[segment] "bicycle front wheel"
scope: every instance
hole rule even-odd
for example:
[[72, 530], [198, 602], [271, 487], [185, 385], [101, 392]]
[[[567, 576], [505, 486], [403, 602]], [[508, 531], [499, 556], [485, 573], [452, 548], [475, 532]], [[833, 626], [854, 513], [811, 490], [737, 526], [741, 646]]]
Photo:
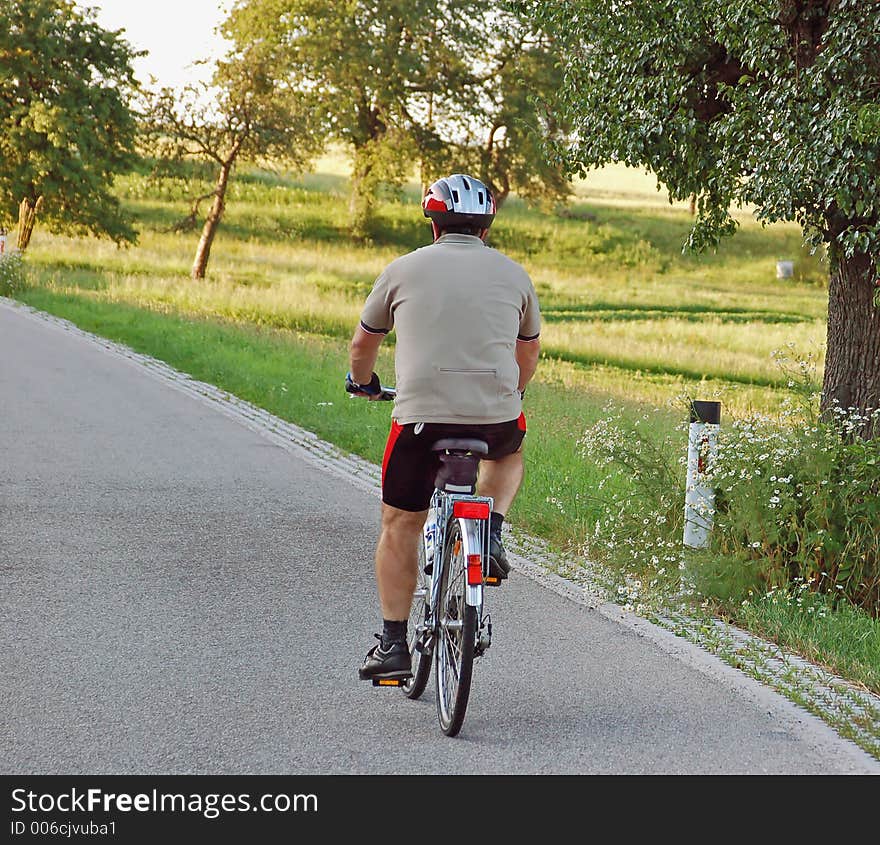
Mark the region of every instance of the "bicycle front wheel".
[[429, 642], [429, 638], [423, 633], [428, 620], [428, 613], [430, 602], [430, 580], [425, 572], [425, 557], [424, 540], [419, 545], [418, 571], [416, 588], [413, 595], [408, 624], [408, 643], [412, 664], [412, 676], [400, 686], [404, 693], [410, 699], [418, 699], [425, 690], [429, 678], [431, 666], [431, 655], [418, 650], [415, 644]]
[[452, 519], [449, 524], [443, 550], [442, 571], [438, 605], [438, 633], [434, 653], [437, 711], [442, 730], [448, 736], [455, 736], [460, 730], [463, 723], [471, 686], [477, 618], [476, 609], [466, 603], [467, 569], [458, 520]]

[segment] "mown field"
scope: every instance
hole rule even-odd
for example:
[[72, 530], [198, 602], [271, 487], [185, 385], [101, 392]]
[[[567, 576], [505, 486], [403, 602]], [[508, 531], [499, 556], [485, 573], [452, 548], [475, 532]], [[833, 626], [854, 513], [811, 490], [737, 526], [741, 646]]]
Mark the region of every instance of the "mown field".
[[[489, 242], [526, 266], [537, 288], [543, 312], [542, 359], [525, 401], [529, 426], [526, 482], [509, 518], [514, 527], [545, 538], [553, 548], [582, 556], [608, 491], [627, 492], [629, 478], [585, 459], [577, 442], [585, 430], [615, 407], [633, 419], [644, 416], [642, 427], [648, 438], [676, 437], [684, 456], [687, 399], [720, 399], [723, 425], [756, 409], [775, 414], [793, 395], [790, 375], [773, 354], [782, 351], [792, 362], [811, 358], [813, 387], [820, 386], [825, 335], [826, 269], [821, 257], [806, 252], [796, 225], [760, 226], [748, 210], [739, 211], [740, 231], [709, 255], [683, 255], [681, 249], [692, 221], [686, 205], [670, 205], [649, 175], [610, 167], [577, 184], [573, 202], [556, 211], [537, 211], [514, 199], [502, 207]], [[134, 248], [36, 231], [27, 256], [31, 286], [16, 294], [25, 302], [73, 320], [84, 328], [117, 339], [255, 403], [375, 462], [380, 460], [390, 416], [388, 404], [349, 401], [341, 388], [347, 367], [347, 344], [375, 275], [395, 256], [430, 242], [430, 229], [418, 206], [417, 184], [383, 196], [371, 242], [354, 242], [348, 232], [346, 168], [342, 159], [328, 156], [310, 175], [292, 176], [255, 170], [238, 174], [228, 197], [227, 213], [213, 248], [206, 282], [192, 282], [188, 275], [199, 232], [174, 230], [189, 209], [189, 198], [210, 188], [174, 179], [152, 180], [146, 171], [119, 180], [117, 194], [139, 222], [140, 240]], [[868, 627], [869, 650], [849, 675], [879, 690], [880, 641], [875, 628]], [[380, 356], [379, 371], [386, 383], [393, 382], [393, 332]], [[752, 618], [749, 624], [804, 652], [806, 647]], [[775, 277], [779, 258], [796, 262], [792, 279]], [[832, 666], [844, 665], [814, 643], [810, 656]]]
[[[580, 186], [581, 197], [560, 215], [534, 213], [515, 201], [508, 202], [493, 228], [491, 243], [526, 265], [540, 295], [545, 324], [542, 339], [545, 358], [573, 367], [552, 370], [575, 387], [624, 399], [662, 404], [682, 390], [721, 395], [730, 410], [777, 405], [787, 380], [772, 358], [773, 351], [791, 345], [799, 352], [821, 356], [825, 315], [824, 266], [801, 247], [797, 227], [780, 225], [765, 230], [743, 214], [741, 231], [712, 255], [686, 256], [679, 251], [691, 221], [687, 210], [633, 202], [650, 199], [650, 178], [630, 174], [616, 197], [610, 190]], [[373, 244], [364, 246], [348, 240], [345, 176], [324, 173], [291, 182], [257, 173], [243, 178], [232, 188], [227, 216], [212, 255], [209, 282], [196, 284], [185, 281], [196, 237], [168, 231], [184, 214], [187, 185], [171, 179], [153, 186], [141, 177], [125, 179], [119, 191], [139, 219], [143, 234], [136, 249], [119, 250], [108, 244], [39, 237], [30, 251], [31, 261], [59, 286], [90, 290], [97, 298], [218, 317], [334, 338], [349, 336], [362, 301], [381, 268], [396, 255], [426, 243], [430, 232], [417, 207], [415, 190], [406, 191], [397, 202], [383, 203]], [[776, 280], [775, 263], [779, 257], [796, 260], [796, 279]]]
[[[578, 458], [575, 442], [583, 428], [600, 417], [607, 402], [659, 409], [657, 426], [668, 427], [683, 419], [686, 398], [721, 399], [726, 417], [758, 408], [773, 411], [789, 393], [788, 378], [772, 355], [783, 348], [793, 357], [814, 354], [821, 370], [825, 304], [824, 267], [803, 249], [796, 226], [763, 228], [743, 212], [740, 232], [711, 255], [691, 256], [680, 253], [691, 220], [687, 207], [670, 207], [649, 176], [620, 168], [602, 172], [578, 186], [575, 200], [559, 214], [537, 212], [512, 199], [499, 213], [490, 242], [524, 264], [536, 284], [543, 312], [542, 361], [526, 409], [532, 419], [530, 480], [512, 515], [526, 528], [541, 533], [557, 545], [575, 545], [594, 515], [589, 503], [599, 473]], [[198, 233], [172, 231], [188, 210], [188, 197], [206, 187], [170, 178], [155, 182], [143, 174], [124, 178], [118, 186], [119, 195], [139, 221], [139, 245], [121, 249], [109, 243], [36, 233], [27, 258], [40, 287], [24, 295], [35, 305], [84, 309], [106, 316], [106, 305], [234, 327], [282, 345], [287, 392], [303, 396], [296, 412], [321, 433], [334, 430], [333, 414], [381, 415], [388, 410], [355, 409], [341, 403], [340, 384], [346, 368], [345, 349], [367, 292], [384, 265], [402, 252], [429, 243], [430, 231], [418, 208], [418, 188], [413, 184], [381, 203], [374, 239], [368, 244], [351, 241], [347, 229], [347, 180], [341, 159], [326, 158], [314, 173], [294, 180], [263, 172], [242, 173], [231, 189], [226, 216], [212, 252], [208, 281], [193, 283], [188, 275]], [[298, 391], [297, 360], [326, 360], [325, 380]], [[385, 420], [366, 444], [361, 434], [343, 445], [377, 458]], [[778, 281], [775, 267], [778, 258], [795, 259], [795, 278]], [[281, 391], [269, 383], [257, 389], [259, 399]], [[382, 377], [393, 381], [391, 358], [384, 357]]]

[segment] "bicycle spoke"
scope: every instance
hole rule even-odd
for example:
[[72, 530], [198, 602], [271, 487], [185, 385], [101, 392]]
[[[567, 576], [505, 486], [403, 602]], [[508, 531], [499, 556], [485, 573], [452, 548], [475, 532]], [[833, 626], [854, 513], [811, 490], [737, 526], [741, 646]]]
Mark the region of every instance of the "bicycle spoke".
[[437, 702], [441, 725], [447, 735], [454, 736], [461, 727], [469, 693], [474, 650], [475, 610], [466, 603], [467, 587], [464, 549], [457, 524], [453, 523], [449, 529], [454, 541], [447, 546], [447, 553], [444, 557], [440, 598], [439, 643], [436, 654], [437, 666]]
[[414, 699], [420, 697], [426, 686], [431, 666], [431, 654], [418, 650], [417, 645], [429, 645], [429, 621], [430, 583], [424, 570], [425, 566], [424, 544], [420, 542], [416, 586], [413, 595], [409, 617], [408, 645], [411, 655], [413, 677], [404, 682], [402, 689], [406, 696]]

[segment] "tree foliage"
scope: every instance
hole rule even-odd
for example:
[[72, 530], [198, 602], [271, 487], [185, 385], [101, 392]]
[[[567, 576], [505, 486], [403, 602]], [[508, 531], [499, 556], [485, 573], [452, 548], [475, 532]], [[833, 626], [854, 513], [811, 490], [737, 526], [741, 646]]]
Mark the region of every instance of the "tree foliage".
[[350, 148], [352, 160], [352, 219], [356, 235], [368, 234], [376, 190], [382, 181], [398, 186], [411, 174], [414, 164], [421, 162], [423, 183], [447, 169], [477, 169], [503, 191], [516, 188], [533, 197], [545, 183], [556, 191], [562, 182], [534, 147], [524, 143], [532, 108], [521, 79], [531, 74], [543, 82], [549, 66], [534, 60], [540, 40], [530, 45], [521, 33], [527, 29], [514, 17], [490, 4], [461, 0], [238, 0], [224, 26], [224, 34], [237, 45], [257, 43], [274, 54], [279, 74], [318, 96], [330, 121], [332, 137]]
[[442, 114], [424, 134], [421, 149], [427, 175], [435, 177], [456, 169], [474, 173], [489, 185], [500, 205], [512, 191], [533, 204], [551, 205], [566, 200], [570, 194], [571, 185], [565, 171], [544, 154], [542, 139], [562, 140], [567, 137], [566, 126], [552, 106], [562, 82], [562, 73], [550, 40], [544, 32], [505, 9], [493, 4], [473, 4], [466, 41], [463, 45], [467, 67], [456, 88], [442, 101]]
[[67, 0], [10, 0], [0, 12], [0, 219], [12, 219], [24, 200], [33, 210], [42, 196], [39, 220], [53, 230], [107, 236], [118, 242], [135, 241], [136, 231], [111, 192], [113, 177], [133, 167], [136, 124], [129, 102], [137, 87], [131, 64], [137, 54], [118, 32], [105, 31], [95, 23], [93, 10], [82, 10]]
[[828, 244], [831, 263], [827, 354], [822, 402], [827, 411], [833, 404], [865, 410], [880, 406], [880, 315], [873, 301], [880, 242], [880, 3], [855, 0], [651, 0], [551, 2], [527, 1], [510, 4], [525, 18], [540, 25], [554, 39], [564, 72], [559, 115], [572, 124], [572, 144], [552, 146], [554, 159], [574, 174], [614, 160], [650, 169], [667, 188], [671, 199], [685, 200], [695, 194], [697, 213], [687, 246], [701, 250], [736, 230], [730, 207], [753, 203], [762, 222], [797, 221], [811, 245]]
[[304, 169], [320, 150], [327, 130], [315, 111], [313, 98], [278, 81], [269, 55], [255, 48], [231, 54], [217, 64], [211, 84], [188, 85], [178, 90], [163, 88], [147, 96], [142, 137], [162, 168], [189, 160], [207, 161], [215, 166], [217, 175], [214, 190], [194, 199], [188, 223], [196, 225], [201, 201], [211, 199], [211, 205], [204, 222], [192, 269], [192, 278], [204, 278], [212, 244], [225, 210], [226, 193], [236, 165], [244, 161], [271, 167], [283, 166], [293, 170]]

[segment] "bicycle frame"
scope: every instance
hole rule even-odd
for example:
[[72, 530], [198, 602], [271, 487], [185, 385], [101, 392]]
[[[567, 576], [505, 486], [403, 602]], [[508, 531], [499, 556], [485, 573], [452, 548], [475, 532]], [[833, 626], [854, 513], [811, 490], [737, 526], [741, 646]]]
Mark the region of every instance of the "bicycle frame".
[[[466, 592], [466, 599], [469, 606], [481, 607], [483, 603], [483, 579], [488, 573], [488, 514], [492, 512], [493, 498], [468, 495], [451, 494], [436, 490], [434, 495], [438, 502], [439, 525], [444, 528], [451, 518], [457, 519], [460, 528], [463, 546], [462, 552], [469, 564], [473, 557], [479, 557], [479, 579], [469, 577]], [[473, 503], [488, 506], [486, 518], [475, 518], [464, 516], [455, 516], [455, 503]], [[445, 542], [445, 532], [434, 554], [435, 561], [439, 558], [442, 567], [443, 546]], [[435, 577], [432, 581], [432, 601], [434, 597], [434, 583], [440, 579]]]
[[[447, 527], [450, 519], [456, 519], [459, 525], [465, 560], [469, 562], [479, 557], [479, 572], [469, 576], [465, 594], [466, 603], [476, 609], [479, 622], [479, 652], [483, 652], [490, 644], [491, 632], [483, 629], [490, 622], [483, 616], [484, 596], [484, 580], [488, 576], [489, 558], [489, 517], [494, 503], [491, 497], [449, 493], [441, 490], [435, 490], [432, 496], [431, 504], [435, 517], [433, 526], [426, 521], [425, 532], [437, 529], [438, 535], [433, 541], [432, 570], [429, 577], [430, 589], [430, 631], [423, 632], [430, 635], [426, 642], [428, 654], [437, 635], [440, 622], [438, 611], [440, 585], [442, 581]], [[487, 506], [486, 518], [476, 518], [465, 516], [455, 516], [456, 503], [463, 503]]]

